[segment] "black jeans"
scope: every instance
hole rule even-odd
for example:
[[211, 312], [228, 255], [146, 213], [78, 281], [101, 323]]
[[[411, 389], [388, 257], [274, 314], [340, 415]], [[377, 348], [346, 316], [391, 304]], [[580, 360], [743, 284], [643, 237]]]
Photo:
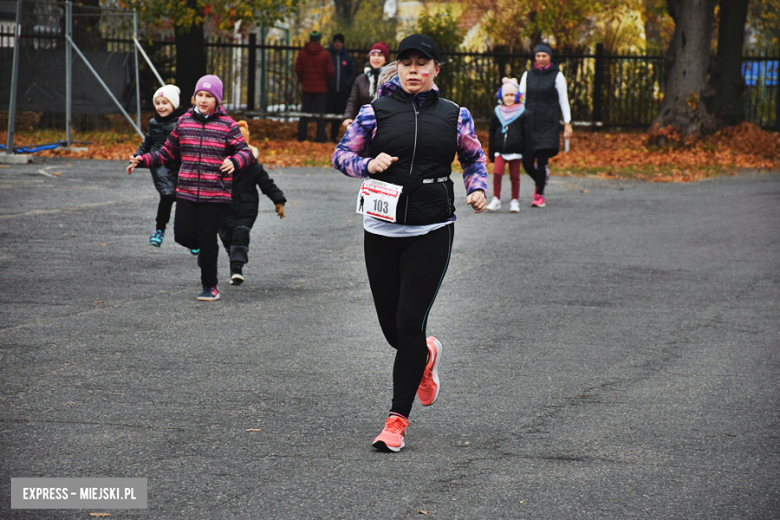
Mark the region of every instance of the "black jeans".
[[177, 200], [174, 224], [174, 240], [188, 249], [200, 249], [199, 258], [199, 263], [201, 267], [201, 282], [204, 287], [211, 287], [217, 285], [217, 264], [219, 249], [217, 238], [218, 230], [230, 205], [222, 203], [197, 203], [181, 199]]
[[[343, 114], [345, 111], [351, 90], [346, 90], [338, 92], [329, 91], [328, 95], [327, 112], [334, 114]], [[337, 142], [338, 135], [341, 128], [342, 120], [331, 120], [330, 123], [331, 127], [330, 136], [331, 141]]]
[[[327, 93], [302, 93], [302, 112], [315, 113], [322, 114], [326, 113]], [[326, 143], [326, 119], [317, 119], [317, 127], [316, 142]], [[300, 118], [298, 126], [298, 130], [297, 141], [305, 141], [307, 137], [307, 127], [309, 122], [309, 118]]]
[[248, 262], [248, 252], [250, 240], [250, 235], [251, 227], [242, 225], [233, 227], [223, 226], [219, 227], [219, 236], [229, 256], [231, 267], [235, 264], [242, 266]]
[[164, 232], [170, 219], [170, 216], [173, 204], [176, 200], [175, 194], [171, 195], [166, 195], [160, 194], [160, 199], [158, 206], [156, 220], [156, 229], [160, 231]]
[[370, 285], [381, 328], [389, 344], [397, 350], [393, 370], [393, 395], [391, 411], [408, 418], [427, 362], [426, 326], [428, 317], [449, 263], [454, 233], [454, 223], [427, 234], [413, 237], [391, 238], [365, 232], [364, 245], [366, 266]]
[[[548, 168], [549, 159], [557, 154], [557, 150], [540, 149], [535, 151], [533, 157], [526, 159], [524, 156], [523, 165], [525, 171], [534, 180], [536, 188], [536, 193], [543, 196], [549, 177], [549, 166]], [[536, 164], [534, 166], [534, 160]]]

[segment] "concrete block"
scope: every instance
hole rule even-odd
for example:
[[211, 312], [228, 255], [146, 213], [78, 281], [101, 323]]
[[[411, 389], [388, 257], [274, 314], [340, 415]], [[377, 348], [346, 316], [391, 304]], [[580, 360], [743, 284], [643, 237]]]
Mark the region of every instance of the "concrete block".
[[0, 156], [0, 164], [25, 164], [32, 163], [33, 160], [31, 156], [27, 155], [19, 154], [8, 154], [2, 153]]

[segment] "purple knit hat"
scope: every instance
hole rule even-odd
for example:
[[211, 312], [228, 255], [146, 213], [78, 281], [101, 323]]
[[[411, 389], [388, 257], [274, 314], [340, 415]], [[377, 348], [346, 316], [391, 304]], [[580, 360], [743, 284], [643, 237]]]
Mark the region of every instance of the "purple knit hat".
[[195, 94], [200, 91], [205, 91], [211, 93], [216, 98], [217, 104], [221, 104], [223, 93], [223, 83], [216, 75], [207, 75], [200, 78], [197, 83], [195, 89]]

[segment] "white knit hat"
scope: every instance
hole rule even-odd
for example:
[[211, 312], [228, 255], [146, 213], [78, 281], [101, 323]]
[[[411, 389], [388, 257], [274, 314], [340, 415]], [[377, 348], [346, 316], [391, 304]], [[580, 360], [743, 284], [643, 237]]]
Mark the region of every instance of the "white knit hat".
[[175, 110], [179, 107], [180, 99], [180, 88], [174, 85], [169, 84], [160, 88], [156, 91], [154, 95], [154, 99], [160, 96], [165, 98], [170, 101]]
[[507, 85], [508, 85], [513, 88], [516, 92], [520, 92], [520, 88], [518, 83], [516, 79], [514, 78], [509, 77], [505, 77], [503, 78], [502, 79], [502, 88]]

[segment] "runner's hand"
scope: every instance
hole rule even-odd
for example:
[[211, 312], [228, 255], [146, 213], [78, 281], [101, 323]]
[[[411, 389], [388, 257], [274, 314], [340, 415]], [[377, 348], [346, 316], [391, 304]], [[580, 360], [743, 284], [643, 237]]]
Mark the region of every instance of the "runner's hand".
[[232, 161], [228, 158], [226, 158], [220, 167], [220, 170], [224, 173], [231, 174], [235, 171], [235, 167]]
[[485, 196], [483, 191], [479, 190], [473, 192], [467, 196], [467, 204], [471, 205], [475, 212], [475, 213], [479, 213], [483, 212], [486, 208], [487, 204]]
[[368, 162], [368, 170], [369, 174], [373, 174], [382, 172], [388, 169], [394, 162], [398, 161], [398, 157], [392, 157], [385, 153], [381, 153], [374, 159]]
[[284, 205], [282, 204], [276, 204], [275, 209], [276, 213], [279, 217], [281, 219], [285, 218]]
[[348, 127], [352, 124], [354, 120], [352, 119], [346, 119], [342, 122], [342, 126], [346, 127], [344, 128]]
[[573, 134], [573, 131], [571, 123], [566, 123], [564, 127], [564, 138], [566, 139], [570, 139]]

